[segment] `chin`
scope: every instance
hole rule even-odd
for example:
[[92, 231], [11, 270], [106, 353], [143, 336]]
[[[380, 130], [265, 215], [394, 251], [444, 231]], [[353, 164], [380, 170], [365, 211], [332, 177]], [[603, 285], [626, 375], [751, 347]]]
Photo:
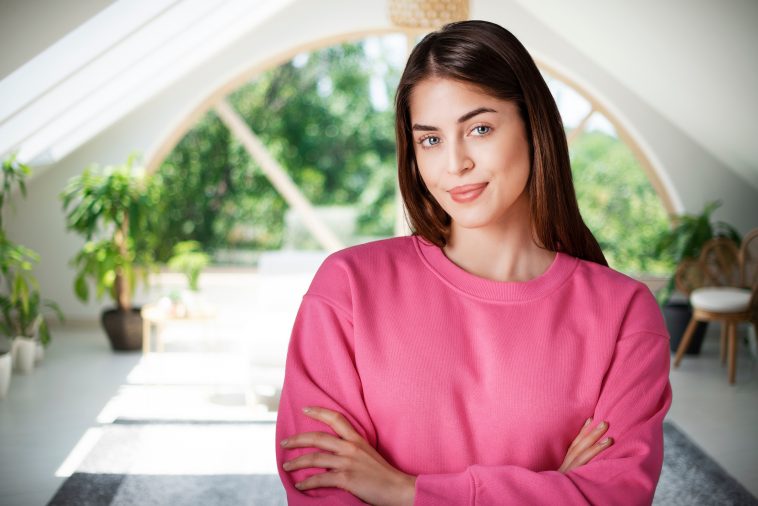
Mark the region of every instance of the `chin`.
[[474, 229], [484, 227], [489, 225], [494, 221], [490, 218], [484, 217], [478, 217], [470, 216], [466, 217], [462, 216], [458, 216], [458, 217], [451, 215], [452, 220], [457, 226], [468, 229]]

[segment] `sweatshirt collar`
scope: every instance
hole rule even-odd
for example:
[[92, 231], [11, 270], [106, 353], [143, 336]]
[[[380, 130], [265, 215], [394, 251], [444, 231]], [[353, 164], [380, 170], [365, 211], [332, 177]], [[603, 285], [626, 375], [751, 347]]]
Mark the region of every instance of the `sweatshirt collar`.
[[413, 235], [413, 239], [417, 252], [427, 267], [444, 282], [453, 288], [470, 296], [481, 299], [493, 301], [516, 302], [523, 302], [540, 298], [551, 293], [568, 280], [578, 264], [578, 259], [558, 251], [553, 261], [547, 270], [539, 276], [530, 280], [521, 282], [505, 282], [493, 280], [475, 275], [463, 269], [447, 257], [442, 249], [418, 235]]

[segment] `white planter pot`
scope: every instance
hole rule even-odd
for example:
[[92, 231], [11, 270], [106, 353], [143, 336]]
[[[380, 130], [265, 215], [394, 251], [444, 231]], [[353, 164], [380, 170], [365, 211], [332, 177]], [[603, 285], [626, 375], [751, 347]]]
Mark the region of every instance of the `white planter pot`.
[[19, 337], [14, 338], [12, 346], [12, 359], [14, 367], [14, 370], [23, 374], [27, 374], [33, 371], [36, 352], [35, 339], [24, 337], [19, 336]]
[[44, 347], [40, 341], [36, 340], [35, 341], [35, 366], [41, 363], [44, 358], [44, 354], [45, 352]]
[[41, 363], [44, 358], [45, 349], [40, 340], [40, 327], [43, 321], [42, 315], [38, 315], [33, 325], [33, 338], [35, 342], [35, 365]]
[[7, 394], [10, 384], [11, 379], [12, 361], [12, 353], [6, 353], [0, 354], [0, 399], [4, 398]]

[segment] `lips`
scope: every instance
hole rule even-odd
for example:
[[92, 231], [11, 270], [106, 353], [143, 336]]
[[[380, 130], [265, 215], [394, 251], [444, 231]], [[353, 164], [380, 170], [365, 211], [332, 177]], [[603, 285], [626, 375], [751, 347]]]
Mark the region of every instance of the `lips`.
[[474, 184], [459, 186], [448, 191], [454, 201], [461, 203], [469, 202], [477, 198], [484, 190], [488, 183], [482, 183], [478, 184]]

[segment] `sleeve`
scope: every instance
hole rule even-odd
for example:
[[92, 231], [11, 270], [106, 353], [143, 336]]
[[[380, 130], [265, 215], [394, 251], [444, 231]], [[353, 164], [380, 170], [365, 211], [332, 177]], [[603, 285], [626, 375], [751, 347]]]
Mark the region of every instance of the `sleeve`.
[[626, 318], [630, 323], [622, 326], [610, 363], [604, 378], [593, 416], [593, 420], [609, 420], [610, 426], [605, 436], [614, 438], [614, 444], [596, 456], [591, 461], [564, 474], [557, 471], [535, 472], [519, 466], [471, 466], [461, 473], [417, 476], [414, 506], [476, 505], [480, 506], [513, 504], [534, 505], [553, 504], [576, 505], [599, 504], [628, 505], [651, 505], [663, 463], [663, 420], [673, 399], [669, 379], [669, 340], [658, 306], [647, 288], [632, 302]]
[[[278, 471], [285, 489], [289, 505], [353, 505], [365, 503], [347, 491], [335, 488], [321, 488], [304, 491], [297, 490], [294, 485], [312, 475], [327, 471], [322, 468], [301, 469], [291, 472], [284, 471], [281, 464], [300, 455], [322, 450], [311, 448], [283, 449], [279, 443], [282, 439], [302, 432], [319, 431], [337, 435], [329, 426], [315, 420], [302, 413], [302, 408], [309, 405], [324, 407], [342, 413], [352, 425], [372, 446], [376, 446], [376, 432], [364, 403], [361, 384], [355, 362], [352, 314], [345, 301], [349, 304], [349, 291], [340, 290], [336, 295], [315, 294], [310, 291], [303, 298], [294, 323], [289, 345], [285, 369], [285, 376], [276, 423], [276, 455]], [[334, 286], [334, 271], [327, 277], [330, 267], [320, 269], [311, 287], [324, 286], [325, 281]]]

